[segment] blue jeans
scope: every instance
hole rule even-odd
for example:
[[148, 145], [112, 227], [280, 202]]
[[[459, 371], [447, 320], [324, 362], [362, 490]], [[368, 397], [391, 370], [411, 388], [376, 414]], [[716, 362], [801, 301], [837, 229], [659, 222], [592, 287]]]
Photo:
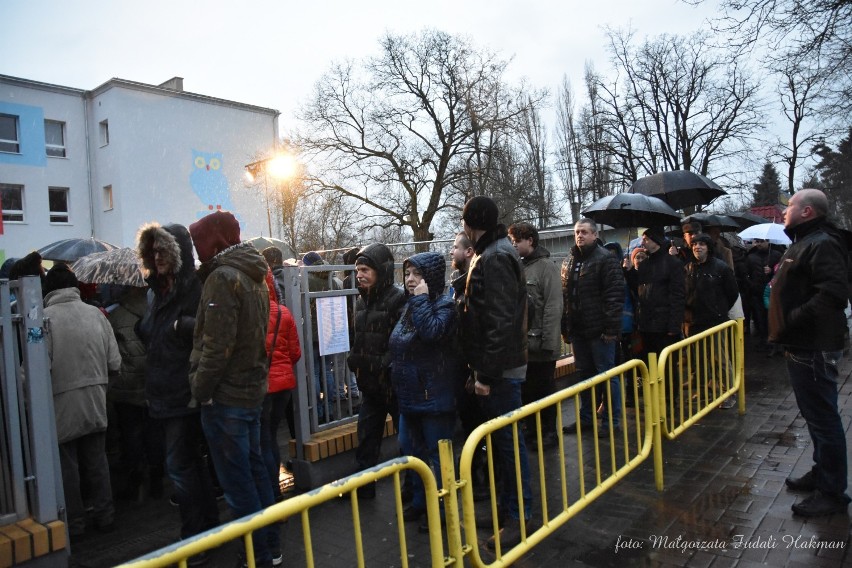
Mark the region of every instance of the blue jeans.
[[[314, 386], [317, 405], [317, 416], [319, 421], [324, 421], [326, 415], [325, 408], [327, 402], [329, 409], [329, 421], [333, 420], [334, 410], [334, 403], [337, 399], [337, 393], [335, 385], [334, 369], [333, 364], [333, 357], [329, 356], [322, 358], [319, 354], [319, 346], [315, 344], [313, 348], [314, 382]], [[323, 387], [321, 379], [323, 358], [325, 363], [325, 386]], [[321, 393], [324, 393], [324, 398], [320, 398]]]
[[208, 467], [202, 452], [204, 440], [199, 413], [194, 413], [188, 415], [161, 419], [166, 441], [166, 460], [167, 472], [173, 483], [181, 517], [181, 538], [185, 539], [219, 525], [218, 508]]
[[[239, 518], [256, 513], [274, 504], [272, 488], [264, 461], [261, 455], [260, 438], [261, 406], [249, 409], [229, 406], [214, 402], [210, 405], [203, 405], [201, 411], [202, 423], [219, 480], [225, 494], [225, 498], [235, 517]], [[277, 525], [273, 524], [255, 532], [253, 542], [256, 562], [270, 563], [273, 555], [278, 555], [280, 548], [280, 534]]]
[[[572, 345], [577, 373], [581, 380], [585, 380], [610, 370], [615, 366], [616, 340], [606, 342], [599, 338], [593, 339], [580, 339], [576, 338], [572, 341]], [[620, 427], [621, 401], [621, 392], [620, 377], [614, 377], [609, 382], [612, 405], [613, 427]], [[582, 423], [591, 424], [596, 416], [596, 409], [592, 408], [591, 391], [587, 390], [580, 394], [581, 405], [580, 416]], [[605, 389], [600, 388], [600, 394], [596, 398], [598, 404], [608, 401]], [[605, 382], [602, 387], [606, 386]]]
[[[454, 412], [437, 414], [400, 414], [399, 440], [401, 448], [404, 454], [414, 456], [422, 460], [430, 466], [438, 483], [438, 488], [442, 488], [442, 482], [438, 442], [443, 439], [453, 439], [456, 417]], [[412, 496], [411, 507], [419, 509], [426, 509], [425, 490], [421, 477], [416, 474], [409, 476], [411, 480]]]
[[[520, 519], [516, 490], [517, 480], [515, 468], [514, 445], [511, 425], [492, 433], [492, 444], [495, 450], [502, 481], [498, 500], [500, 509], [508, 514], [509, 518]], [[477, 397], [487, 421], [522, 407], [521, 388], [524, 379], [498, 378], [490, 378], [490, 395]], [[524, 505], [524, 518], [531, 519], [532, 497], [530, 482], [530, 473], [524, 437], [519, 434], [518, 441], [522, 493]]]
[[817, 489], [831, 497], [849, 502], [845, 494], [847, 486], [847, 458], [845, 434], [838, 408], [837, 364], [843, 352], [827, 352], [792, 349], [787, 348], [787, 366], [793, 390], [801, 413], [806, 422], [813, 444], [814, 475]]

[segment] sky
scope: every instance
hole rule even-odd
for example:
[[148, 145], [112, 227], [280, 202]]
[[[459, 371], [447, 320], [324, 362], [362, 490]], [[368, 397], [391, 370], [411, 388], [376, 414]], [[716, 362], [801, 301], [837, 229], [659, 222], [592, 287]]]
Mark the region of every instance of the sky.
[[364, 2], [315, 0], [297, 3], [280, 0], [209, 1], [155, 0], [132, 2], [120, 0], [79, 0], [71, 3], [52, 0], [0, 0], [0, 55], [0, 74], [90, 90], [114, 77], [156, 85], [176, 76], [183, 77], [186, 91], [280, 110], [280, 132], [291, 130], [298, 105], [309, 97], [313, 86], [333, 61], [362, 58], [377, 53], [379, 38], [387, 32], [409, 34], [429, 27], [470, 37], [477, 46], [493, 49], [511, 61], [509, 79], [526, 78], [531, 85], [554, 93], [566, 73], [580, 97], [585, 61], [591, 60], [599, 72], [608, 69], [603, 26], [635, 29], [639, 38], [665, 33], [689, 33], [706, 26], [705, 20], [714, 14], [716, 0], [695, 7], [678, 0], [525, 0], [435, 0], [424, 2], [369, 0]]

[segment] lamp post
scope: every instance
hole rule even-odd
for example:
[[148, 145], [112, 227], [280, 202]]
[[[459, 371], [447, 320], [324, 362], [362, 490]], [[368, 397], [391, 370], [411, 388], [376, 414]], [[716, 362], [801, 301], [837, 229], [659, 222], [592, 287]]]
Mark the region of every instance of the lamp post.
[[294, 157], [289, 154], [283, 153], [252, 162], [244, 166], [248, 182], [253, 183], [257, 178], [258, 174], [262, 172], [264, 177], [264, 190], [266, 201], [266, 208], [269, 234], [269, 238], [272, 238], [271, 213], [269, 199], [269, 191], [268, 176], [271, 175], [275, 179], [281, 180], [291, 178], [295, 173], [297, 169], [297, 163]]

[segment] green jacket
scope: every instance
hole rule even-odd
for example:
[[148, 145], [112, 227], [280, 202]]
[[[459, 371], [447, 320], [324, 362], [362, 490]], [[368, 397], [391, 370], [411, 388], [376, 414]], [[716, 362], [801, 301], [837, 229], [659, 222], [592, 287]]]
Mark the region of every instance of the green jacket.
[[254, 408], [260, 406], [267, 390], [268, 361], [265, 344], [269, 313], [268, 291], [265, 281], [267, 266], [262, 256], [250, 243], [241, 243], [225, 249], [200, 267], [199, 276], [203, 283], [202, 294], [196, 318], [191, 357], [190, 383], [193, 396], [197, 402], [213, 401], [224, 405], [245, 408]]
[[552, 361], [559, 358], [561, 346], [561, 321], [563, 310], [563, 301], [560, 269], [550, 258], [550, 252], [540, 245], [530, 255], [522, 259], [525, 274], [528, 297], [528, 360], [533, 361]]

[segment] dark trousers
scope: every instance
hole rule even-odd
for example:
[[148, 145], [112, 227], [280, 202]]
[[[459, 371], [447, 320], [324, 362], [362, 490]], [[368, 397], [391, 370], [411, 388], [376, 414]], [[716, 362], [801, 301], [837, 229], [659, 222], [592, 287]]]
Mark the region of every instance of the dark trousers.
[[85, 481], [91, 501], [96, 526], [110, 525], [114, 520], [114, 511], [108, 461], [106, 457], [105, 444], [106, 437], [105, 432], [96, 432], [59, 444], [59, 453], [69, 532], [73, 535], [83, 534], [85, 527], [86, 508], [83, 501], [81, 490], [81, 469], [85, 476]]
[[160, 419], [165, 432], [166, 444], [166, 469], [174, 485], [181, 518], [181, 538], [187, 538], [216, 526], [220, 523], [213, 486], [207, 463], [203, 453], [205, 444], [199, 414], [195, 413], [189, 415]]
[[391, 415], [395, 429], [398, 429], [399, 415], [396, 397], [377, 396], [369, 394], [362, 390], [357, 429], [358, 443], [356, 450], [356, 463], [359, 469], [362, 470], [376, 465], [380, 456], [382, 443], [387, 415]]
[[[522, 401], [524, 405], [544, 398], [556, 392], [556, 388], [554, 375], [555, 371], [556, 361], [528, 361], [526, 378], [522, 386]], [[551, 406], [541, 412], [541, 426], [543, 435], [555, 432], [556, 418], [556, 406]], [[526, 418], [526, 424], [528, 431], [535, 433], [535, 415]]]
[[283, 390], [273, 393], [268, 393], [264, 398], [261, 417], [261, 435], [260, 440], [262, 453], [272, 487], [274, 497], [277, 501], [281, 495], [279, 480], [279, 474], [281, 462], [280, 449], [277, 435], [280, 424], [286, 416], [287, 408], [292, 399], [292, 390]]
[[817, 489], [828, 496], [848, 502], [848, 498], [845, 494], [847, 486], [847, 457], [845, 433], [838, 408], [837, 364], [843, 352], [829, 352], [787, 349], [787, 366], [793, 390], [801, 413], [806, 422], [813, 444], [814, 475]]
[[751, 315], [755, 325], [758, 337], [764, 344], [767, 340], [768, 334], [768, 311], [764, 304], [762, 291], [760, 295], [756, 295], [752, 294], [751, 299]]

